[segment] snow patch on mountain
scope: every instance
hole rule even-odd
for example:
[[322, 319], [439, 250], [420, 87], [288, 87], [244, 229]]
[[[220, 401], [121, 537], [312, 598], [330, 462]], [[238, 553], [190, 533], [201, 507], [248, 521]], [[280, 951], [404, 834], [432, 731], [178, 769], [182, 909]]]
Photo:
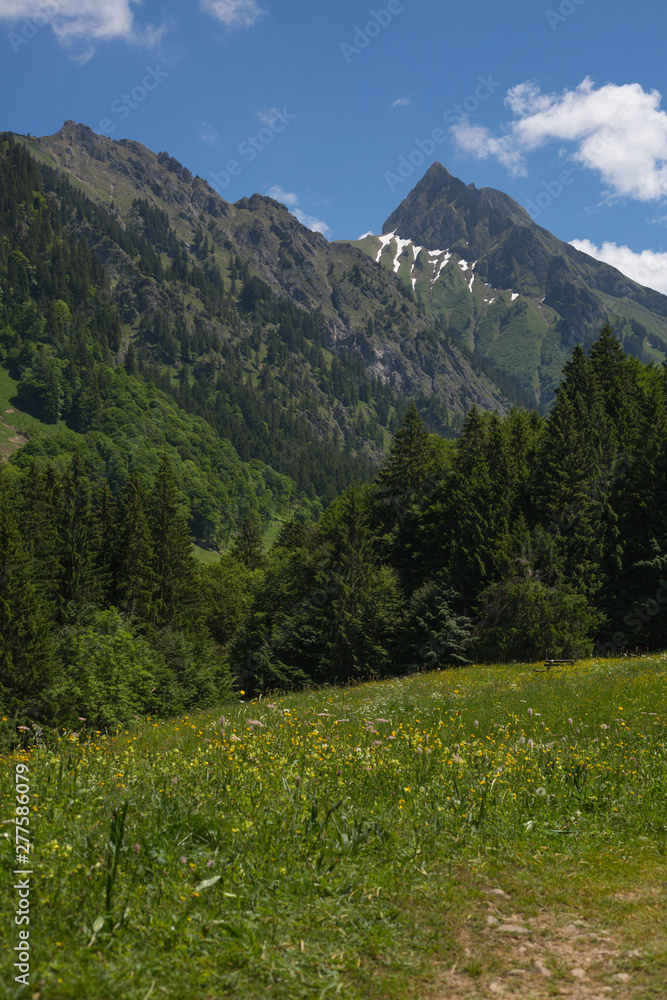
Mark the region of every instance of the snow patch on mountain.
[[443, 258], [440, 262], [439, 269], [437, 273], [433, 279], [432, 284], [439, 279], [444, 269], [450, 260], [452, 255], [447, 249]]
[[379, 237], [380, 245], [375, 261], [379, 263], [382, 253], [385, 248], [395, 237], [395, 233], [392, 233]]
[[413, 260], [410, 277], [413, 293], [416, 289], [416, 285], [417, 279], [414, 275], [414, 271], [416, 262], [419, 255], [422, 251], [423, 247], [419, 246], [419, 247], [413, 245]]
[[397, 247], [394, 262], [394, 273], [397, 274], [400, 267], [400, 258], [405, 248], [412, 245], [412, 241], [408, 239], [403, 239], [397, 236], [395, 238]]

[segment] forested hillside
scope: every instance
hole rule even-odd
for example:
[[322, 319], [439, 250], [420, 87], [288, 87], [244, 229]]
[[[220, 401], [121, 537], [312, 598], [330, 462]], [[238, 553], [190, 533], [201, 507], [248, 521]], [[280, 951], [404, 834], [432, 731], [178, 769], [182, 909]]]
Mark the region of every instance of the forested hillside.
[[[369, 478], [369, 457], [342, 450], [331, 435], [318, 435], [295, 408], [290, 393], [295, 362], [276, 330], [321, 357], [320, 340], [309, 317], [267, 293], [266, 303], [256, 283], [226, 289], [219, 271], [185, 263], [175, 241], [164, 235], [174, 254], [166, 268], [146, 235], [126, 228], [53, 171], [41, 169], [11, 137], [4, 138], [0, 155], [0, 363], [5, 367], [9, 407], [36, 417], [47, 433], [35, 433], [14, 459], [22, 467], [36, 459], [82, 451], [97, 486], [106, 481], [117, 494], [133, 471], [154, 474], [165, 447], [172, 455], [179, 484], [189, 501], [193, 535], [206, 539], [235, 530], [249, 510], [265, 521], [300, 504], [306, 517], [318, 495], [329, 501], [352, 477]], [[226, 337], [205, 325], [199, 314], [191, 327], [150, 306], [155, 289], [183, 300], [197, 297], [224, 325]], [[267, 351], [275, 353], [273, 368], [265, 368], [262, 386], [248, 369], [244, 349], [251, 353], [250, 341], [262, 310], [276, 321], [277, 329], [266, 320]], [[160, 224], [145, 204], [136, 203], [137, 216], [159, 245]], [[128, 276], [120, 289], [103, 249], [123, 255]], [[340, 373], [341, 388], [353, 386], [356, 373], [350, 368]], [[256, 310], [243, 307], [255, 293]], [[131, 294], [133, 303], [124, 310], [123, 301]]]
[[230, 663], [257, 686], [303, 680], [345, 680], [418, 668], [452, 666], [466, 658], [492, 662], [582, 655], [597, 650], [604, 653], [664, 646], [667, 635], [665, 483], [667, 479], [667, 371], [626, 356], [607, 326], [587, 353], [575, 347], [548, 418], [516, 409], [504, 418], [471, 410], [462, 435], [453, 447], [426, 432], [415, 409], [411, 409], [373, 486], [349, 490], [303, 538], [273, 553], [245, 624], [230, 646]]
[[187, 520], [167, 457], [150, 484], [134, 473], [118, 496], [90, 482], [78, 457], [63, 471], [7, 468], [0, 478], [0, 550], [6, 554], [0, 586], [3, 702], [42, 721], [86, 718], [107, 726], [136, 713], [162, 712], [212, 699], [235, 683], [246, 692], [357, 680], [479, 660], [491, 662], [626, 651], [664, 645], [666, 640], [667, 374], [626, 356], [608, 327], [587, 352], [575, 347], [549, 417], [515, 409], [505, 417], [472, 410], [456, 444], [426, 431], [415, 407], [410, 407], [381, 469], [371, 485], [353, 485], [330, 505], [318, 523], [286, 522], [272, 551], [265, 553], [256, 521], [246, 519], [230, 550], [217, 564], [195, 571], [189, 552]]
[[[19, 463], [81, 451], [97, 486], [105, 480], [118, 493], [134, 468], [152, 476], [166, 447], [180, 487], [189, 500], [192, 534], [206, 542], [230, 536], [250, 509], [265, 523], [298, 505], [305, 521], [354, 480], [369, 482], [411, 398], [416, 398], [429, 426], [451, 436], [459, 431], [469, 402], [505, 410], [509, 404], [484, 361], [454, 348], [444, 328], [424, 319], [401, 287], [356, 251], [337, 249], [299, 224], [280, 204], [262, 198], [232, 207], [165, 153], [156, 155], [135, 142], [112, 142], [70, 122], [50, 143], [2, 135], [0, 159], [0, 283], [0, 401], [5, 401], [4, 436], [15, 443], [30, 439], [15, 459]], [[357, 312], [367, 340], [351, 337], [340, 318]], [[113, 187], [121, 205], [98, 196], [96, 185]], [[396, 342], [376, 351], [371, 342], [389, 334]], [[327, 277], [321, 290], [309, 274], [323, 267]], [[306, 271], [295, 287], [295, 267]], [[53, 151], [62, 148], [67, 170]]]

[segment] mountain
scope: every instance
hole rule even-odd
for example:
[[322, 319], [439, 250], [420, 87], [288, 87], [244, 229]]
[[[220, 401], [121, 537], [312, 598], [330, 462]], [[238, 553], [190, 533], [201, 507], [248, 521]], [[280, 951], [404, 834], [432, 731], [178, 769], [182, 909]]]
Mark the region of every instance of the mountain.
[[396, 276], [379, 267], [357, 248], [331, 242], [305, 228], [278, 202], [255, 194], [232, 205], [165, 152], [156, 153], [131, 140], [112, 141], [70, 121], [57, 134], [40, 139], [3, 133], [0, 138], [0, 455], [25, 468], [33, 461], [65, 463], [66, 457], [79, 450], [97, 489], [107, 482], [118, 496], [134, 472], [154, 476], [164, 450], [172, 459], [180, 491], [189, 503], [192, 534], [208, 543], [228, 539], [249, 512], [267, 528], [273, 518], [314, 516], [352, 482], [371, 480], [411, 400], [416, 401], [430, 429], [455, 437], [471, 404], [505, 413], [522, 398], [511, 381], [496, 376], [488, 362], [457, 343]]
[[316, 317], [328, 345], [338, 357], [356, 358], [367, 370], [370, 377], [407, 396], [432, 400], [432, 418], [444, 432], [457, 430], [465, 412], [473, 402], [485, 409], [506, 410], [513, 400], [511, 383], [495, 384], [488, 365], [460, 351], [406, 291], [403, 283], [369, 265], [366, 255], [346, 244], [332, 243], [301, 225], [283, 204], [257, 194], [230, 205], [204, 180], [193, 175], [165, 152], [156, 154], [133, 140], [114, 141], [68, 121], [56, 135], [23, 141], [38, 160], [67, 174], [93, 200], [111, 210], [124, 227], [137, 226], [135, 201], [140, 198], [166, 214], [169, 228], [184, 253], [201, 257], [202, 239], [208, 242], [207, 262], [218, 267], [226, 280], [232, 281], [233, 264], [238, 260], [237, 279], [247, 267], [246, 277], [262, 279], [270, 289]]
[[517, 383], [537, 406], [548, 407], [565, 363], [575, 343], [590, 345], [605, 322], [610, 322], [626, 351], [646, 361], [662, 360], [667, 350], [667, 297], [634, 282], [615, 269], [575, 249], [535, 223], [525, 210], [509, 196], [492, 188], [478, 189], [451, 175], [442, 164], [435, 162], [384, 224], [381, 235], [351, 242], [404, 281], [429, 314], [439, 319], [457, 341], [484, 357], [494, 369]]

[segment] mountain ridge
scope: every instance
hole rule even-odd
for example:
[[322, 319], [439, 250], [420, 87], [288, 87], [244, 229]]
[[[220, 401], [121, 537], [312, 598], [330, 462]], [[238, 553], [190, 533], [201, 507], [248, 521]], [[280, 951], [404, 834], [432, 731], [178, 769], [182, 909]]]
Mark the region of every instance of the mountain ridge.
[[44, 163], [66, 172], [97, 201], [108, 205], [125, 226], [130, 222], [133, 200], [138, 194], [168, 211], [176, 237], [190, 248], [200, 227], [215, 245], [215, 259], [225, 275], [232, 254], [238, 254], [257, 277], [284, 293], [299, 306], [319, 315], [332, 345], [360, 357], [373, 368], [373, 374], [399, 392], [433, 396], [461, 419], [470, 404], [505, 412], [512, 402], [489, 380], [488, 371], [475, 371], [466, 355], [458, 356], [456, 345], [442, 335], [437, 345], [424, 343], [420, 349], [429, 356], [422, 365], [419, 356], [410, 357], [400, 346], [408, 338], [432, 337], [433, 323], [407, 295], [401, 282], [369, 268], [366, 257], [348, 244], [332, 243], [303, 226], [284, 205], [258, 193], [229, 204], [203, 179], [195, 176], [166, 153], [155, 154], [133, 139], [112, 140], [95, 134], [90, 128], [67, 121], [58, 133], [38, 139], [16, 136]]
[[[616, 269], [577, 250], [534, 222], [528, 213], [508, 195], [495, 189], [466, 184], [436, 161], [383, 224], [381, 235], [351, 242], [401, 277], [431, 314], [441, 320], [454, 338], [483, 356], [498, 371], [515, 379], [543, 410], [550, 404], [565, 361], [575, 343], [590, 345], [605, 322], [611, 323], [627, 351], [645, 361], [662, 360], [667, 352], [667, 296], [636, 283]], [[458, 267], [468, 277], [463, 281], [456, 276]]]

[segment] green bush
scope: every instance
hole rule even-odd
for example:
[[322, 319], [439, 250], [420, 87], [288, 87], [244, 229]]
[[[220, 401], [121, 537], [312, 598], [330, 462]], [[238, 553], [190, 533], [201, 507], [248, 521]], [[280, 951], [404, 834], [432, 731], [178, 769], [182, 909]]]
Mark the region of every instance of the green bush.
[[48, 716], [59, 725], [78, 727], [79, 719], [85, 719], [87, 728], [111, 729], [128, 723], [134, 716], [146, 713], [154, 702], [153, 693], [160, 681], [164, 681], [166, 672], [164, 661], [145, 639], [135, 634], [130, 621], [115, 609], [93, 612], [82, 623], [65, 627], [60, 634], [59, 650], [62, 668], [43, 696]]

